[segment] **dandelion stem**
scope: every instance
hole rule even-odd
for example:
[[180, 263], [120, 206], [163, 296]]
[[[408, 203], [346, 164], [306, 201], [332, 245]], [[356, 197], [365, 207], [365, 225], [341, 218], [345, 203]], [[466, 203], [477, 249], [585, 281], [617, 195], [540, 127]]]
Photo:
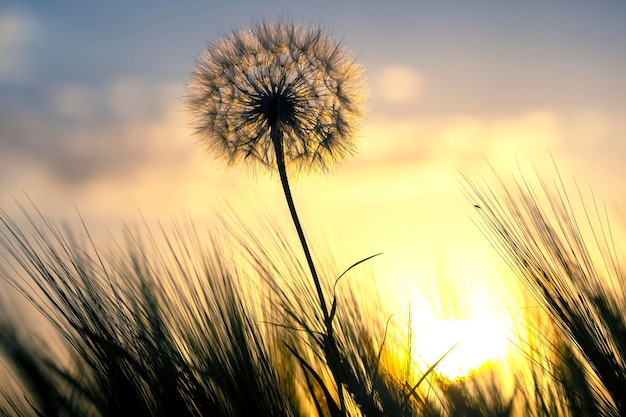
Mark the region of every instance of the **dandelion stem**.
[[330, 326], [328, 309], [318, 275], [300, 222], [297, 213], [289, 185], [282, 143], [280, 130], [277, 122], [272, 125], [271, 132], [271, 137], [274, 147], [277, 166], [281, 182], [289, 210], [300, 241], [312, 276], [324, 318], [324, 322], [328, 328]]

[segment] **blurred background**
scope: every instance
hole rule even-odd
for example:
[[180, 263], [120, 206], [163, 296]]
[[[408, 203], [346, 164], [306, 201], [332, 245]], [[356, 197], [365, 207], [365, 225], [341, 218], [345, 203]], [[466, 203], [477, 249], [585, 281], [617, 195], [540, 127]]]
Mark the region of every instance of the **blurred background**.
[[330, 174], [300, 176], [293, 183], [294, 198], [309, 236], [344, 268], [369, 255], [385, 252], [369, 263], [385, 295], [400, 302], [394, 309], [403, 312], [412, 304], [414, 313], [440, 320], [484, 317], [491, 329], [495, 320], [506, 320], [506, 308], [528, 307], [526, 299], [506, 295], [515, 284], [474, 222], [474, 203], [463, 196], [462, 174], [477, 182], [495, 183], [492, 168], [505, 179], [516, 172], [555, 178], [553, 159], [566, 181], [575, 178], [583, 191], [592, 187], [597, 199], [619, 216], [626, 207], [624, 177], [626, 111], [626, 3], [609, 1], [442, 2], [327, 0], [313, 1], [109, 1], [105, 2], [4, 0], [0, 6], [0, 207], [19, 219], [17, 201], [26, 205], [29, 198], [50, 219], [78, 226], [77, 209], [94, 235], [103, 238], [142, 217], [150, 224], [189, 214], [200, 225], [215, 223], [214, 213], [229, 208], [252, 228], [260, 211], [291, 225], [277, 176], [236, 167], [227, 169], [195, 144], [182, 100], [190, 71], [208, 43], [262, 19], [273, 20], [281, 16], [323, 27], [343, 42], [365, 70], [370, 90], [367, 117], [358, 140], [358, 154], [336, 167]]

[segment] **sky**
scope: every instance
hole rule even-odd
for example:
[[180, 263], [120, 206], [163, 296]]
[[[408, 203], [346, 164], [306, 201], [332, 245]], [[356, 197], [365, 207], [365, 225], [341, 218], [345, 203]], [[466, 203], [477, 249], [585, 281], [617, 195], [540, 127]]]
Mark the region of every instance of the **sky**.
[[[619, 1], [358, 1], [354, 0], [282, 1], [108, 1], [104, 2], [5, 0], [0, 5], [0, 207], [18, 217], [16, 203], [31, 199], [46, 216], [58, 221], [77, 222], [76, 209], [93, 230], [121, 229], [122, 222], [139, 220], [139, 213], [150, 222], [185, 215], [211, 223], [215, 212], [228, 206], [243, 219], [252, 219], [260, 209], [286, 220], [287, 212], [277, 177], [236, 167], [227, 169], [196, 144], [182, 100], [190, 73], [207, 44], [257, 21], [288, 17], [305, 24], [320, 25], [345, 45], [364, 69], [369, 89], [368, 114], [358, 138], [358, 153], [328, 173], [294, 178], [294, 197], [309, 235], [328, 246], [327, 251], [341, 256], [345, 266], [373, 253], [384, 252], [384, 259], [371, 261], [384, 271], [385, 282], [394, 291], [407, 295], [407, 281], [416, 285], [408, 293], [417, 300], [429, 291], [468, 290], [484, 295], [502, 279], [492, 250], [473, 222], [473, 204], [463, 196], [461, 174], [494, 185], [491, 168], [504, 177], [519, 169], [531, 176], [535, 169], [549, 179], [554, 178], [553, 159], [564, 177], [592, 187], [597, 198], [618, 214], [626, 209], [625, 185], [626, 133], [626, 3]], [[475, 296], [476, 302], [484, 306], [486, 297]]]

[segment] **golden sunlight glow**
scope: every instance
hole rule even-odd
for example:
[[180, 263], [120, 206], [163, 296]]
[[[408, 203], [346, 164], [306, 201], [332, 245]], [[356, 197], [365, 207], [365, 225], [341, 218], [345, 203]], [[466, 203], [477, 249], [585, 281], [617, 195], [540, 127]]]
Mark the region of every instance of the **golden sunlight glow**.
[[452, 380], [464, 377], [482, 366], [489, 361], [503, 358], [507, 351], [507, 338], [502, 323], [495, 319], [481, 318], [446, 320], [433, 320], [427, 323], [418, 323], [421, 328], [420, 334], [415, 337], [414, 343], [416, 359], [420, 362], [430, 366], [437, 362], [447, 352], [454, 347], [436, 367], [435, 372], [439, 375]]
[[423, 83], [422, 76], [415, 69], [401, 65], [391, 65], [385, 67], [380, 70], [374, 80], [374, 93], [376, 97], [385, 102], [395, 104], [406, 104], [414, 101], [418, 101], [423, 95]]

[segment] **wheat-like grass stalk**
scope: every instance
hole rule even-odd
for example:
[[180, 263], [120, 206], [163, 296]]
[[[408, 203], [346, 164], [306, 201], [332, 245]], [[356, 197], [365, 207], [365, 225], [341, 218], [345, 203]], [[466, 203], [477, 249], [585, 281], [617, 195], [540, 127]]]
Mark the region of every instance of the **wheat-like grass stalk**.
[[517, 274], [532, 291], [561, 330], [567, 343], [561, 345], [554, 366], [562, 386], [569, 388], [567, 401], [573, 409], [609, 416], [626, 415], [626, 308], [624, 278], [606, 212], [601, 212], [593, 196], [591, 205], [585, 204], [580, 190], [576, 187], [576, 199], [569, 194], [559, 174], [553, 184], [540, 180], [538, 191], [527, 179], [517, 180], [511, 188], [501, 180], [498, 192], [468, 181], [468, 196], [475, 202], [485, 234]]

